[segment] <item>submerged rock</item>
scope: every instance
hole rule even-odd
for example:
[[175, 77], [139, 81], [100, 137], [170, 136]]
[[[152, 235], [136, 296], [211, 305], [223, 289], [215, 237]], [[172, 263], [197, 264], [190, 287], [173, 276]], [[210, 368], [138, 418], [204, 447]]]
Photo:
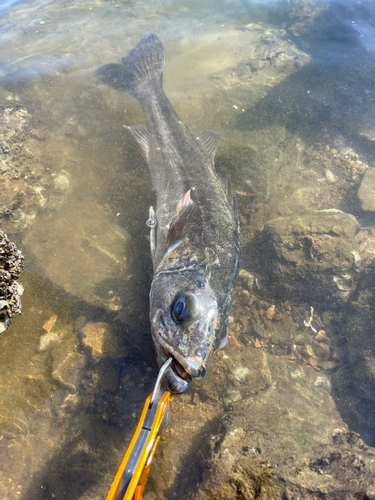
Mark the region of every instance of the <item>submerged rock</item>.
[[105, 357], [122, 358], [126, 356], [128, 352], [127, 346], [123, 344], [120, 346], [118, 341], [113, 332], [110, 325], [102, 322], [95, 323], [89, 322], [81, 329], [82, 337], [82, 342], [85, 347], [89, 348], [94, 359], [97, 360]]
[[375, 168], [368, 168], [365, 173], [358, 191], [358, 196], [361, 203], [362, 209], [368, 211], [375, 211]]
[[0, 229], [0, 334], [10, 327], [13, 315], [21, 312], [21, 296], [23, 292], [23, 287], [16, 282], [23, 268], [24, 259], [21, 253], [16, 247], [14, 243], [10, 242], [6, 235]]
[[42, 216], [37, 220], [24, 240], [25, 247], [34, 254], [36, 261], [48, 279], [72, 295], [80, 298], [91, 304], [104, 307], [115, 311], [121, 309], [121, 297], [124, 287], [124, 282], [130, 275], [131, 237], [126, 231], [109, 219], [99, 206], [82, 203], [73, 203], [63, 206], [59, 211]]
[[82, 381], [84, 366], [85, 368], [85, 357], [77, 352], [70, 352], [62, 361], [54, 366], [52, 374], [53, 378], [64, 386], [71, 390], [76, 391], [78, 384]]
[[[367, 446], [355, 432], [351, 432], [342, 420], [331, 396], [328, 378], [321, 372], [293, 361], [286, 362], [285, 357], [269, 354], [262, 349], [243, 344], [239, 347], [227, 346], [225, 352], [217, 351], [213, 357], [212, 370], [205, 378], [203, 386], [194, 386], [202, 405], [195, 404], [188, 393], [173, 401], [172, 427], [165, 429], [150, 472], [150, 481], [159, 497], [180, 498], [181, 491], [186, 491], [185, 498], [197, 500], [299, 499], [311, 500], [315, 499], [338, 500], [344, 498], [356, 498], [356, 492], [370, 492], [374, 486], [375, 450]], [[239, 395], [227, 402], [228, 390]], [[245, 368], [250, 371], [241, 378]], [[145, 495], [148, 500], [156, 497]]]
[[265, 287], [276, 295], [303, 300], [318, 300], [326, 302], [346, 301], [355, 288], [355, 279], [358, 265], [357, 248], [355, 236], [360, 226], [355, 217], [337, 210], [324, 210], [307, 215], [281, 218], [270, 221], [266, 223], [260, 238], [258, 250], [259, 271], [265, 278]]
[[30, 226], [42, 209], [59, 207], [64, 203], [69, 192], [69, 174], [62, 168], [64, 164], [66, 153], [66, 146], [61, 145], [60, 152], [58, 142], [42, 124], [35, 119], [27, 106], [13, 102], [5, 106], [0, 106], [0, 132], [1, 136], [0, 159], [0, 187], [1, 191], [0, 212], [0, 219], [2, 228], [9, 233], [18, 232]]
[[340, 335], [344, 353], [344, 362], [338, 371], [334, 374], [333, 381], [337, 404], [342, 417], [353, 430], [360, 433], [366, 443], [375, 446], [374, 414], [375, 410], [375, 340], [374, 335], [375, 313], [375, 265], [371, 264], [365, 271], [359, 281], [354, 299], [351, 303]]
[[340, 499], [344, 490], [346, 498], [355, 498], [358, 491], [368, 492], [374, 487], [374, 463], [375, 451], [365, 445], [358, 435], [347, 430], [340, 420], [331, 398], [324, 392], [305, 385], [305, 380], [298, 383], [286, 383], [269, 388], [266, 393], [232, 405], [231, 410], [224, 417], [225, 432], [206, 469], [196, 499], [224, 500], [258, 498], [264, 500], [301, 498], [306, 499]]

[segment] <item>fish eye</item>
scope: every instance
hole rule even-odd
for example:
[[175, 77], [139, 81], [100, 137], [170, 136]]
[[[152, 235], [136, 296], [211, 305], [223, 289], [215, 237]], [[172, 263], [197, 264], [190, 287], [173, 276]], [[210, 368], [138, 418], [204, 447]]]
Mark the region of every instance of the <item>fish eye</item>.
[[182, 324], [187, 324], [192, 321], [196, 319], [200, 316], [200, 304], [198, 299], [194, 293], [187, 292], [182, 294], [177, 297], [172, 305], [172, 316], [175, 322]]

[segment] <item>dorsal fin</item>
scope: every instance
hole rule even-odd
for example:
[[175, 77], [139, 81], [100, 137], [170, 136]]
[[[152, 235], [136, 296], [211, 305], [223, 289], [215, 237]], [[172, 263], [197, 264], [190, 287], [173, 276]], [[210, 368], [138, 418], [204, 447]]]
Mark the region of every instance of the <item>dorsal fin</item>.
[[218, 144], [222, 134], [220, 132], [208, 130], [203, 131], [201, 130], [190, 130], [203, 151], [213, 164], [215, 155], [217, 150]]
[[148, 162], [149, 150], [149, 133], [147, 127], [143, 125], [133, 126], [128, 126], [124, 125], [125, 129], [129, 130], [129, 131], [137, 143], [140, 148], [142, 154]]
[[190, 196], [190, 189], [178, 203], [177, 207], [171, 221], [169, 229], [167, 242], [168, 246], [173, 245], [177, 240], [181, 234], [193, 207], [193, 201]]

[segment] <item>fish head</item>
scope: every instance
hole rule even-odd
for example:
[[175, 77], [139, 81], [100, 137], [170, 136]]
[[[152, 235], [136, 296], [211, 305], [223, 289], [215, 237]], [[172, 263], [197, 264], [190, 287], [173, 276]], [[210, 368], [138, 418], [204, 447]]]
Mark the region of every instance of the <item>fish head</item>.
[[174, 358], [166, 374], [167, 387], [171, 392], [180, 393], [185, 391], [190, 385], [192, 378], [201, 378], [205, 375], [208, 360], [217, 343], [215, 337], [218, 309], [216, 297], [205, 277], [202, 278], [202, 271], [190, 269], [183, 271], [170, 273], [166, 272], [160, 274], [154, 278], [150, 294], [150, 313], [151, 327], [157, 364], [161, 367], [169, 357]]

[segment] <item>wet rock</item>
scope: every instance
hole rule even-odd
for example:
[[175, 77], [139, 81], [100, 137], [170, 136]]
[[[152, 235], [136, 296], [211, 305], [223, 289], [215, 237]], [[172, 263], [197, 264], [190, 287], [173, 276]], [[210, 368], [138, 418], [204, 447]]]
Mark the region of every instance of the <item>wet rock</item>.
[[361, 206], [363, 210], [371, 211], [375, 211], [375, 168], [368, 168], [365, 173], [358, 191], [358, 197], [361, 203]]
[[[226, 483], [209, 482], [206, 489], [205, 496], [201, 493], [197, 498], [208, 498], [214, 500], [232, 500], [237, 499], [241, 500], [257, 498], [264, 500], [280, 498], [279, 495], [274, 473], [270, 464], [265, 462], [243, 459], [237, 461], [232, 468], [229, 481]], [[235, 458], [226, 452], [226, 459], [234, 462]]]
[[24, 259], [20, 251], [16, 248], [15, 244], [11, 242], [4, 233], [0, 229], [0, 334], [4, 332], [10, 325], [14, 314], [20, 313], [21, 309], [21, 296], [23, 292], [23, 287], [17, 281], [24, 265]]
[[291, 23], [290, 29], [295, 36], [300, 36], [311, 30], [314, 25], [325, 12], [327, 12], [328, 7], [325, 5], [319, 5], [313, 0], [296, 0], [288, 2], [284, 15], [289, 14], [286, 16], [288, 24]]
[[51, 332], [51, 331], [55, 324], [57, 320], [57, 316], [58, 315], [54, 314], [49, 318], [48, 322], [47, 320], [43, 326], [43, 329], [46, 330], [47, 333]]
[[[213, 454], [204, 473], [198, 494], [193, 498], [202, 499], [237, 499], [260, 498], [269, 500], [279, 498], [296, 498], [313, 499], [317, 497], [326, 499], [341, 498], [342, 489], [344, 484], [347, 498], [355, 497], [356, 492], [365, 491], [373, 486], [374, 462], [375, 453], [373, 449], [367, 447], [356, 434], [348, 431], [342, 423], [330, 397], [313, 387], [305, 386], [303, 379], [291, 389], [290, 382], [276, 387], [270, 387], [266, 393], [231, 405], [231, 409], [224, 417], [225, 432], [221, 442]], [[240, 443], [234, 438], [238, 429], [242, 430], [240, 437]]]
[[[340, 315], [325, 310], [325, 306], [313, 307], [305, 303], [300, 303], [298, 295], [294, 301], [278, 299], [275, 306], [275, 297], [265, 300], [265, 295], [268, 290], [256, 289], [253, 280], [248, 280], [248, 273], [243, 270], [240, 272], [231, 313], [231, 319], [228, 324], [229, 337], [228, 342], [228, 347], [234, 347], [239, 350], [245, 346], [250, 345], [261, 351], [280, 356], [287, 360], [303, 363], [317, 370], [332, 370], [340, 364], [340, 358], [337, 348], [342, 342], [336, 338], [336, 331], [334, 325], [341, 321]], [[231, 340], [236, 338], [236, 346]]]
[[111, 329], [110, 325], [102, 322], [97, 323], [87, 323], [81, 330], [83, 344], [90, 349], [93, 357], [97, 360], [103, 357], [109, 356], [112, 357], [125, 357], [129, 351], [124, 344], [120, 347], [118, 342]]
[[53, 344], [58, 342], [61, 338], [61, 333], [59, 332], [47, 332], [47, 333], [40, 337], [39, 348], [40, 351], [44, 351], [50, 348]]
[[[243, 346], [239, 349], [227, 346], [226, 353], [218, 350], [213, 357], [211, 368], [205, 379], [207, 395], [197, 386], [203, 405], [190, 405], [191, 395], [184, 395], [173, 402], [172, 427], [165, 430], [150, 472], [150, 479], [156, 491], [165, 495], [169, 490], [169, 498], [179, 498], [180, 491], [186, 491], [186, 498], [198, 500], [221, 500], [259, 498], [266, 500], [285, 498], [323, 499], [330, 500], [342, 498], [342, 487], [349, 498], [355, 498], [355, 492], [372, 490], [375, 467], [375, 450], [366, 446], [357, 434], [348, 430], [341, 418], [329, 393], [331, 388], [330, 377], [309, 367], [265, 352], [250, 346]], [[160, 473], [168, 469], [168, 475]], [[223, 399], [224, 405], [218, 404]]]
[[[243, 242], [245, 246], [257, 230], [261, 231], [267, 222], [281, 216], [301, 215], [317, 210], [339, 208], [349, 213], [357, 213], [359, 209], [357, 192], [364, 173], [368, 167], [365, 156], [361, 152], [360, 148], [353, 149], [344, 138], [335, 134], [308, 134], [313, 137], [311, 146], [285, 126], [285, 120], [298, 101], [293, 85], [283, 88], [282, 84], [269, 103], [262, 108], [261, 102], [238, 117], [239, 126], [244, 132], [240, 142], [236, 126], [236, 137], [230, 140], [232, 147], [227, 150], [220, 149], [216, 164], [225, 163], [235, 170], [231, 174], [234, 186], [239, 186], [237, 191], [246, 193], [238, 196], [240, 210]], [[259, 121], [274, 116], [275, 110], [280, 103], [285, 101], [285, 92], [291, 92], [288, 109], [282, 109], [282, 122], [284, 126], [278, 125], [267, 123], [259, 130]], [[294, 123], [307, 119], [304, 114], [310, 103], [301, 103], [301, 116]], [[306, 78], [301, 102], [306, 95]], [[254, 130], [249, 130], [249, 123], [253, 126]], [[226, 158], [219, 158], [222, 153]], [[263, 133], [268, 129], [268, 134]]]
[[[296, 67], [301, 67], [311, 61], [309, 55], [299, 50], [290, 40], [286, 40], [286, 32], [282, 29], [273, 29], [261, 23], [251, 23], [242, 28], [244, 32], [248, 31], [253, 34], [258, 34], [259, 38], [252, 50], [247, 64], [249, 68], [247, 69], [248, 77], [256, 81], [260, 77], [256, 73], [259, 71], [263, 76], [271, 71], [276, 75], [282, 73], [286, 74], [294, 72]], [[241, 71], [239, 66], [237, 72]], [[233, 73], [236, 74], [235, 68]]]
[[56, 158], [65, 158], [66, 152], [63, 148], [59, 151], [57, 142], [44, 125], [36, 120], [26, 106], [22, 105], [18, 102], [13, 102], [5, 106], [0, 106], [0, 123], [1, 137], [0, 160], [0, 186], [1, 190], [0, 213], [0, 222], [2, 229], [9, 233], [14, 233], [22, 230], [31, 225], [42, 209], [61, 206], [64, 202], [69, 191], [69, 186], [66, 180], [69, 175], [62, 167], [61, 161]]
[[360, 433], [365, 442], [373, 446], [375, 445], [375, 433], [373, 416], [375, 411], [375, 340], [374, 336], [375, 312], [375, 265], [371, 264], [366, 270], [358, 284], [358, 288], [355, 298], [351, 303], [341, 332], [340, 339], [343, 350], [343, 362], [338, 371], [334, 373], [333, 380], [334, 393], [337, 401], [337, 405], [343, 418], [353, 430]]
[[96, 387], [97, 394], [102, 397], [107, 395], [107, 399], [110, 403], [111, 396], [116, 393], [119, 386], [119, 381], [121, 366], [120, 364], [114, 364], [108, 365], [98, 364], [95, 366], [95, 370], [93, 374], [93, 382], [95, 383]]
[[192, 400], [192, 402], [194, 405], [198, 405], [200, 404], [200, 400], [199, 395], [198, 393], [194, 393]]
[[355, 235], [360, 225], [353, 216], [337, 210], [325, 210], [300, 217], [288, 217], [275, 219], [265, 224], [259, 243], [259, 252], [258, 256], [259, 272], [263, 274], [267, 290], [281, 297], [285, 296], [301, 300], [319, 300], [325, 303], [329, 302], [346, 301], [355, 288], [355, 280], [357, 273], [357, 264], [355, 256], [356, 248]]
[[72, 295], [80, 298], [91, 304], [105, 307], [110, 310], [120, 310], [122, 301], [120, 298], [124, 289], [124, 282], [130, 275], [130, 266], [129, 262], [132, 249], [132, 244], [130, 235], [107, 216], [99, 206], [82, 203], [71, 203], [62, 207], [59, 211], [41, 216], [36, 222], [25, 238], [24, 243], [27, 249], [33, 253], [38, 264], [48, 279], [65, 290]]
[[[54, 347], [56, 351], [62, 351], [65, 353], [71, 351], [76, 351], [76, 337], [73, 331], [72, 324], [68, 325], [61, 321], [59, 325], [57, 313], [52, 315], [43, 325], [43, 329], [47, 332], [39, 338], [39, 351], [41, 352], [46, 351]], [[56, 362], [57, 357], [53, 356]], [[58, 348], [55, 344], [59, 344]]]
[[76, 391], [79, 384], [82, 380], [83, 372], [85, 365], [85, 357], [75, 352], [70, 352], [63, 360], [54, 367], [52, 374], [53, 378], [64, 386], [71, 390]]

